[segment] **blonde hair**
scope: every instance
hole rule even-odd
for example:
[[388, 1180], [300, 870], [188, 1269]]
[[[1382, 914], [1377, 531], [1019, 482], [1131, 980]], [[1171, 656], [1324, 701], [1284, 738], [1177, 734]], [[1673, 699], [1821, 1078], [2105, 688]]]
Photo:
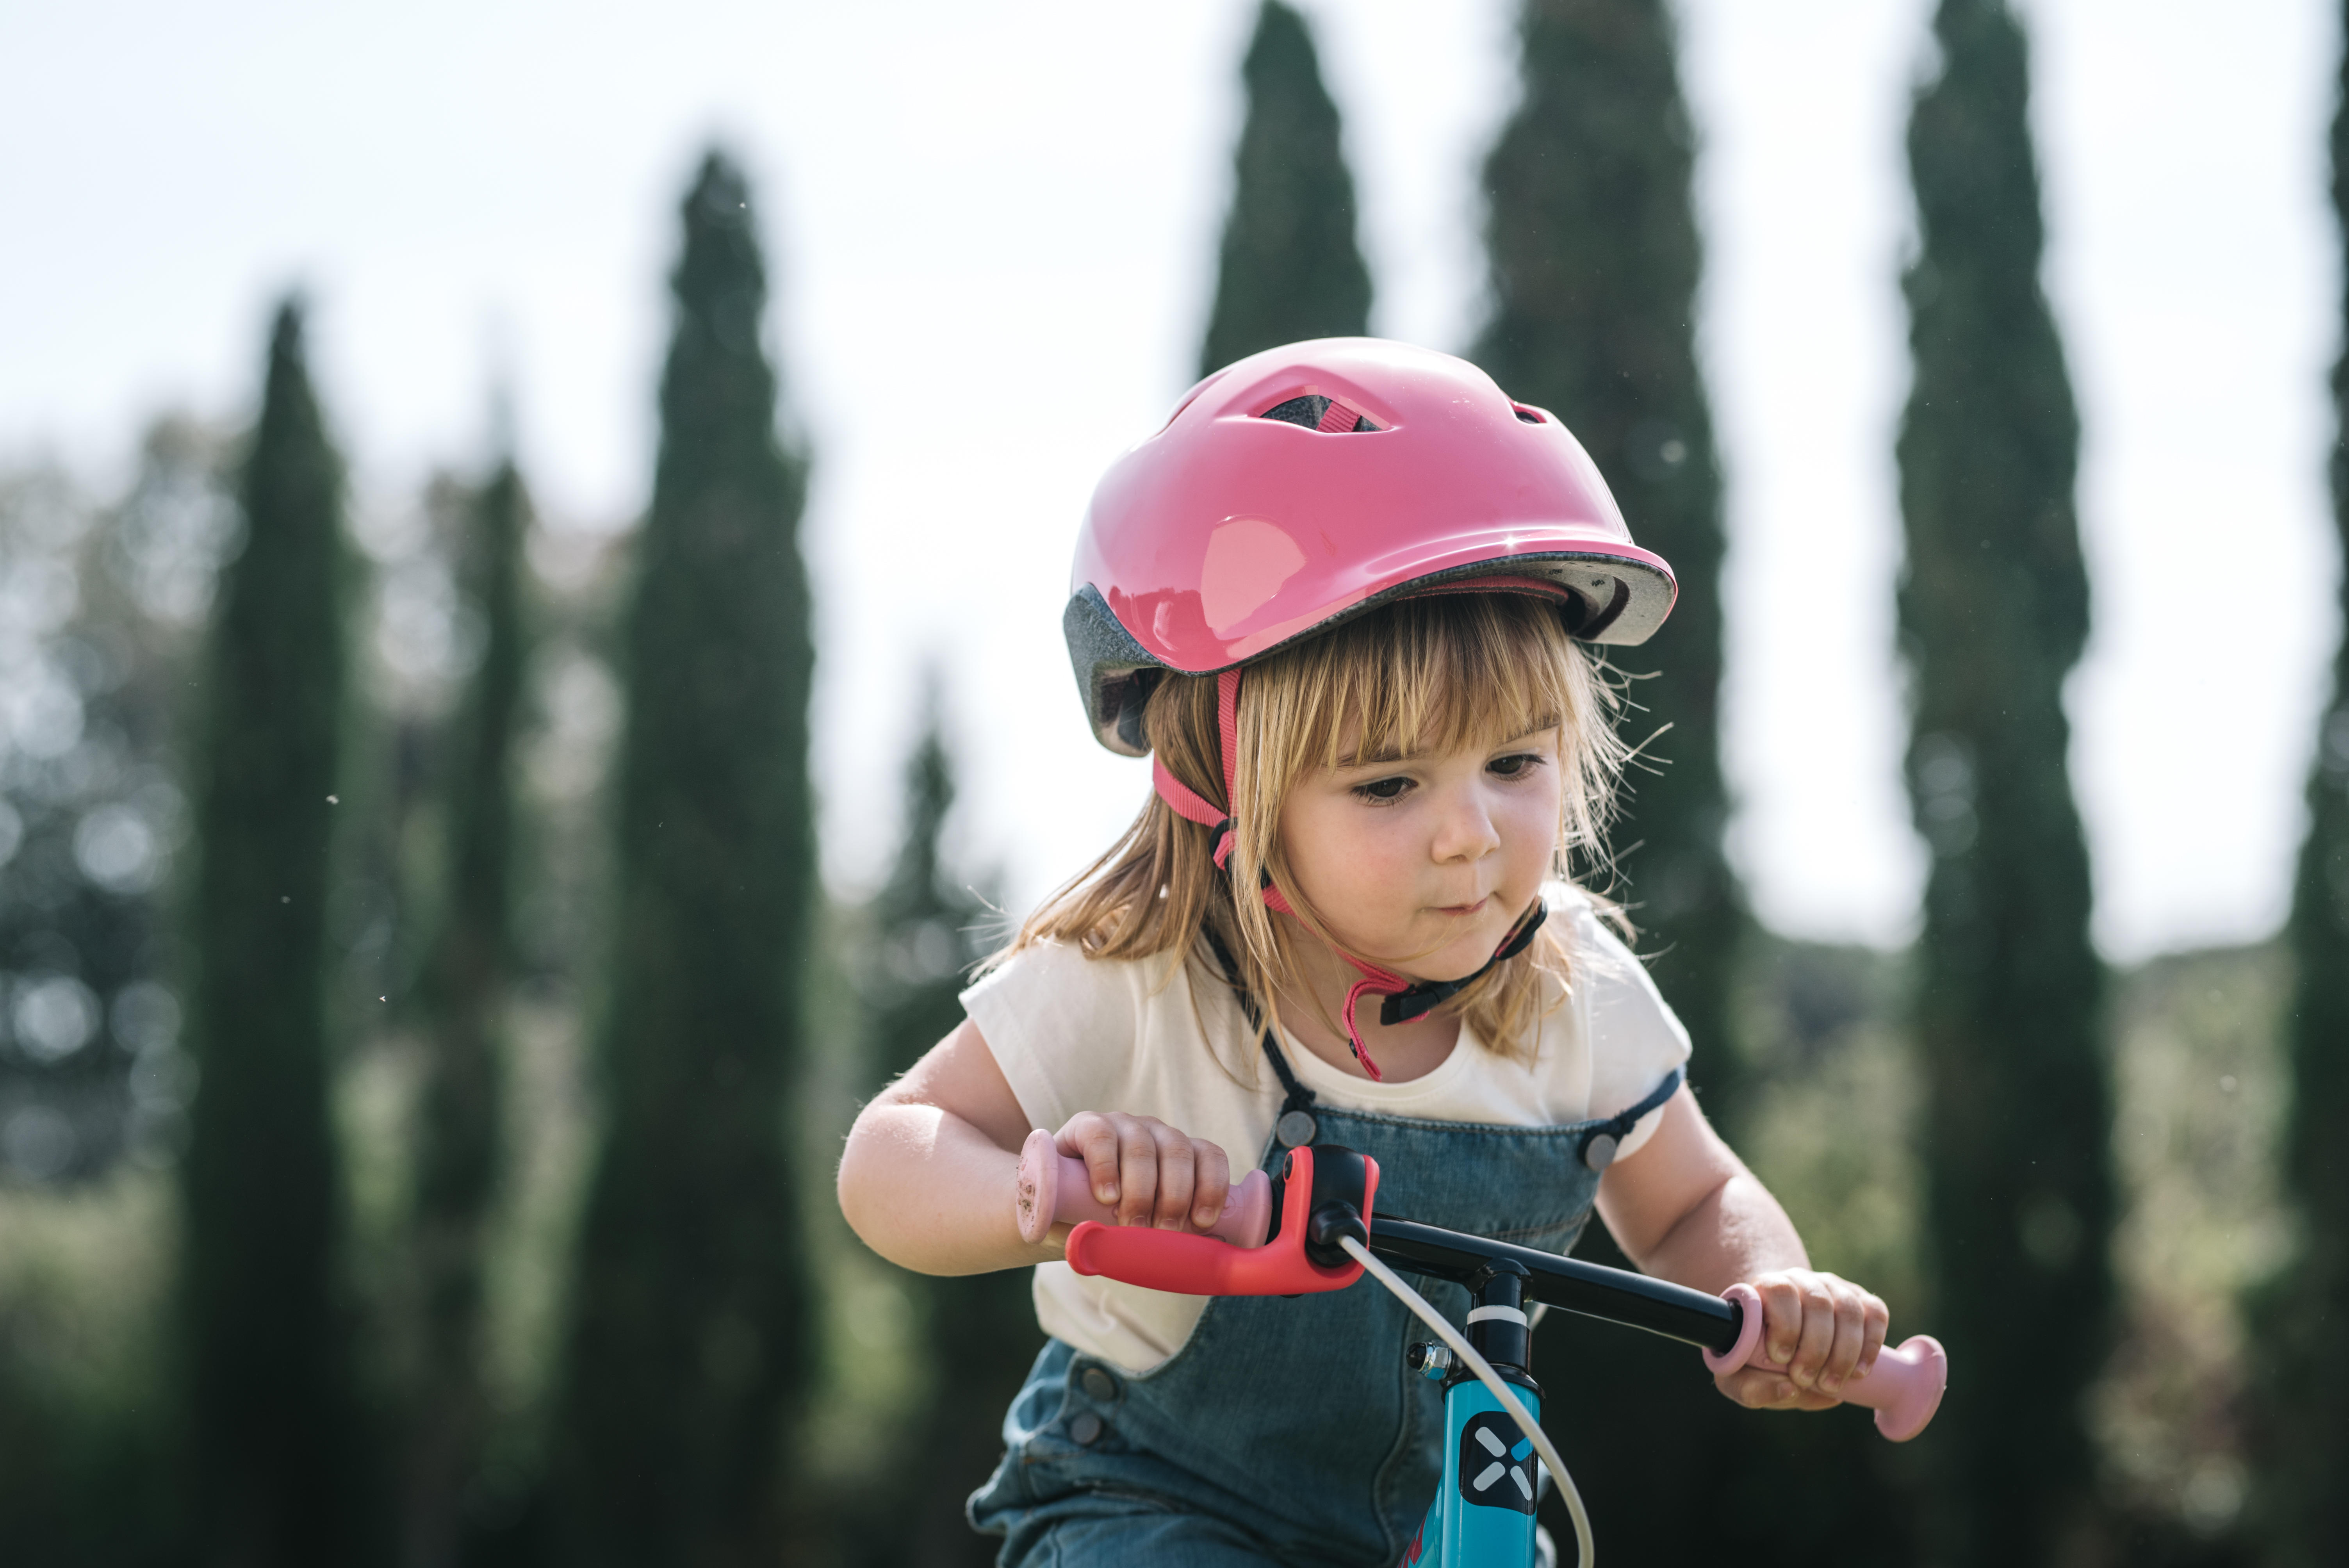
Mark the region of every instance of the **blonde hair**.
[[[1044, 903], [990, 966], [1041, 942], [1070, 943], [1092, 959], [1167, 959], [1165, 984], [1208, 931], [1236, 959], [1239, 985], [1263, 1011], [1261, 1027], [1278, 1027], [1278, 981], [1295, 971], [1296, 929], [1274, 919], [1256, 890], [1268, 878], [1312, 935], [1338, 946], [1292, 877], [1276, 830], [1288, 793], [1308, 772], [1365, 759], [1444, 752], [1557, 727], [1563, 798], [1553, 871], [1564, 879], [1577, 851], [1603, 861], [1603, 833], [1625, 751], [1611, 722], [1619, 698], [1547, 602], [1526, 594], [1478, 593], [1405, 598], [1249, 665], [1240, 688], [1234, 796], [1225, 799], [1216, 677], [1166, 676], [1149, 696], [1143, 724], [1154, 749], [1176, 779], [1231, 817], [1234, 834], [1226, 868], [1213, 862], [1214, 830], [1179, 817], [1154, 792], [1118, 842]], [[1495, 965], [1444, 1004], [1490, 1048], [1508, 1057], [1530, 1057], [1539, 1018], [1563, 997], [1572, 959], [1566, 938], [1552, 923], [1522, 954]]]

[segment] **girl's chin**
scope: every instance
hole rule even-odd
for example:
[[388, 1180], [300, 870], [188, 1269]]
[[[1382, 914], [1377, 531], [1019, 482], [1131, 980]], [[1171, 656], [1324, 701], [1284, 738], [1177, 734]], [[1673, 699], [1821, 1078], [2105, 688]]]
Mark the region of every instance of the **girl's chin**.
[[1495, 950], [1506, 937], [1506, 930], [1495, 930], [1487, 941], [1481, 931], [1473, 936], [1456, 934], [1441, 948], [1432, 953], [1423, 951], [1418, 956], [1402, 963], [1385, 965], [1419, 981], [1444, 982], [1465, 979], [1480, 972], [1492, 958]]

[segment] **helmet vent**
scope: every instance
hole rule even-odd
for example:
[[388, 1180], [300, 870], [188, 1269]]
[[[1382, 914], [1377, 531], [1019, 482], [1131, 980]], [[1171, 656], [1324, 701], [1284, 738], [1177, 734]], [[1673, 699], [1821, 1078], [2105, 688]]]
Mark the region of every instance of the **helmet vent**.
[[1382, 428], [1339, 400], [1318, 395], [1308, 395], [1290, 398], [1264, 412], [1259, 418], [1282, 421], [1322, 432], [1375, 432]]
[[1513, 403], [1512, 407], [1516, 418], [1522, 422], [1537, 425], [1547, 422], [1540, 411], [1521, 404]]

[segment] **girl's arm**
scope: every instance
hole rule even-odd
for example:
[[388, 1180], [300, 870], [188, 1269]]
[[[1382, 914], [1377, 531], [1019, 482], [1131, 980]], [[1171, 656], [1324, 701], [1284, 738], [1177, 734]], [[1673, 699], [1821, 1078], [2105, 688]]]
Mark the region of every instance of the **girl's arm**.
[[[1029, 1245], [1018, 1233], [1014, 1206], [1019, 1150], [1032, 1127], [976, 1024], [967, 1019], [864, 1108], [849, 1133], [837, 1178], [838, 1197], [850, 1227], [878, 1253], [908, 1269], [933, 1274], [968, 1274], [1032, 1264], [1061, 1257], [1067, 1227], [1055, 1225], [1043, 1244]], [[1061, 1150], [1086, 1161], [1097, 1198], [1115, 1207], [1121, 1222], [1205, 1230], [1220, 1218], [1228, 1182], [1228, 1161], [1216, 1145], [1194, 1140], [1153, 1118], [1086, 1112], [1072, 1118], [1055, 1136]]]
[[1811, 1270], [1802, 1242], [1782, 1207], [1713, 1130], [1685, 1086], [1665, 1106], [1658, 1130], [1640, 1150], [1609, 1168], [1600, 1182], [1597, 1208], [1621, 1249], [1645, 1272], [1716, 1295], [1739, 1280], [1754, 1284], [1764, 1305], [1764, 1345], [1775, 1367], [1749, 1367], [1716, 1377], [1723, 1393], [1748, 1407], [1818, 1409], [1830, 1407], [1847, 1377], [1872, 1366], [1889, 1322], [1882, 1301], [1837, 1276]]

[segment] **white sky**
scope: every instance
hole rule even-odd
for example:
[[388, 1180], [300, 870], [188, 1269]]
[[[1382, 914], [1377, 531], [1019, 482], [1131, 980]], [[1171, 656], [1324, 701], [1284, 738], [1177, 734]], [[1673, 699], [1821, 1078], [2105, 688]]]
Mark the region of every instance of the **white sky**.
[[[421, 0], [398, 7], [0, 2], [0, 459], [53, 453], [110, 483], [147, 416], [170, 405], [229, 418], [251, 407], [269, 303], [291, 281], [314, 291], [320, 377], [369, 506], [401, 506], [429, 466], [480, 454], [492, 366], [510, 366], [532, 480], [553, 517], [610, 527], [645, 502], [675, 204], [701, 146], [720, 135], [754, 172], [781, 306], [771, 334], [819, 465], [807, 538], [822, 600], [819, 769], [834, 881], [868, 880], [886, 855], [921, 662], [945, 660], [965, 762], [965, 845], [1023, 901], [1099, 850], [1143, 797], [1144, 771], [1092, 748], [1058, 641], [1068, 548], [1094, 476], [1192, 379], [1226, 186], [1250, 0], [1167, 5], [466, 5]], [[2338, 573], [2323, 483], [2338, 284], [2323, 158], [2336, 43], [2319, 0], [2244, 0], [2225, 9], [2109, 0], [2032, 0], [2036, 117], [2053, 241], [2048, 270], [2086, 424], [2081, 503], [2095, 590], [2095, 634], [2072, 692], [2075, 771], [2096, 859], [2099, 938], [2116, 957], [2265, 933], [2284, 911]], [[1764, 917], [1796, 934], [1896, 942], [1910, 929], [1923, 861], [1906, 824], [1890, 595], [1899, 542], [1889, 443], [1908, 372], [1895, 276], [1910, 232], [1900, 134], [1925, 51], [1923, 0], [1683, 0], [1684, 75], [1704, 139], [1699, 193], [1711, 258], [1701, 328], [1731, 487], [1729, 738], [1737, 855]], [[1509, 5], [1309, 4], [1347, 128], [1383, 333], [1455, 349], [1481, 311], [1475, 170], [1513, 96]]]

